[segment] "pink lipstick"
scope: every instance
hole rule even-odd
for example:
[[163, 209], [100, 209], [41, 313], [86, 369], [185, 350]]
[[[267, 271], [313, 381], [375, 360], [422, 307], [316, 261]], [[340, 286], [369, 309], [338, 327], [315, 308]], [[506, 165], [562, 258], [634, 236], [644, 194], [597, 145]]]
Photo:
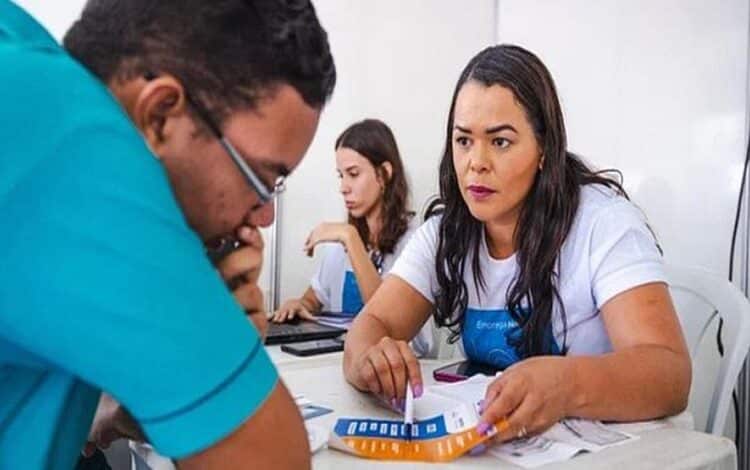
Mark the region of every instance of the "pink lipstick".
[[481, 201], [485, 200], [493, 195], [496, 191], [488, 187], [478, 184], [471, 184], [467, 186], [467, 192], [474, 200]]

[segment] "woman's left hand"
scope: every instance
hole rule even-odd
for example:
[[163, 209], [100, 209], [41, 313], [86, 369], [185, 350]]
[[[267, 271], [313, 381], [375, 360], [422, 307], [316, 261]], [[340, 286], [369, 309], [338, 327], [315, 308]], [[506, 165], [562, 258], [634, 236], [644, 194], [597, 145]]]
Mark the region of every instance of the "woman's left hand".
[[482, 408], [482, 414], [478, 428], [481, 435], [493, 424], [497, 425], [498, 433], [494, 439], [501, 442], [525, 437], [543, 432], [567, 415], [571, 391], [571, 376], [566, 372], [570, 363], [569, 358], [550, 356], [543, 356], [524, 360], [510, 367], [498, 378], [488, 386]]
[[315, 247], [318, 243], [325, 242], [338, 242], [346, 246], [349, 241], [349, 238], [355, 230], [353, 226], [346, 223], [337, 223], [323, 222], [310, 232], [306, 240], [303, 248], [308, 256], [312, 256]]

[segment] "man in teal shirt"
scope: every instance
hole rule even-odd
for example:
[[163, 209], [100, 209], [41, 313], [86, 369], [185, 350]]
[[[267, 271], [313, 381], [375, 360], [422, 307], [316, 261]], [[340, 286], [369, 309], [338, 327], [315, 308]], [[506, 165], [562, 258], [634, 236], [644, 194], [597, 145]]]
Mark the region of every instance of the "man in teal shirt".
[[[84, 444], [101, 390], [107, 392], [126, 407], [156, 450], [179, 461], [181, 468], [301, 468], [309, 465], [306, 437], [298, 412], [265, 352], [258, 334], [241, 311], [261, 309], [256, 282], [262, 241], [253, 228], [270, 224], [275, 183], [298, 164], [314, 135], [322, 107], [331, 93], [336, 76], [326, 37], [308, 1], [206, 1], [91, 0], [64, 41], [74, 60], [27, 14], [7, 0], [0, 0], [0, 195], [0, 409], [0, 468], [72, 468]], [[250, 244], [219, 264], [220, 276], [205, 256], [204, 242], [239, 231], [238, 235]], [[240, 280], [232, 296], [222, 278]]]

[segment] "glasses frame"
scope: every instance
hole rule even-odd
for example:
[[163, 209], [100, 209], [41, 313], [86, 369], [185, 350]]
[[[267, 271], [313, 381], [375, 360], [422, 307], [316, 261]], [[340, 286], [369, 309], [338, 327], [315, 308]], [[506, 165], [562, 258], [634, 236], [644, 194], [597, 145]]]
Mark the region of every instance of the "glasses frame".
[[195, 111], [199, 117], [217, 139], [243, 176], [249, 185], [258, 196], [262, 204], [270, 202], [286, 189], [286, 179], [284, 175], [280, 175], [276, 178], [273, 188], [269, 188], [252, 168], [247, 163], [240, 153], [221, 131], [205, 108], [201, 105], [188, 94], [186, 93], [186, 100]]

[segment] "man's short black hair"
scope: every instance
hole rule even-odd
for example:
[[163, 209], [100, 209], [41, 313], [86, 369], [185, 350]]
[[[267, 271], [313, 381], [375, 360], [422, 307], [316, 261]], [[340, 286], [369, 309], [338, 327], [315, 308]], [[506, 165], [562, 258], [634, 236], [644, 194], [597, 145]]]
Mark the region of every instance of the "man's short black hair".
[[232, 110], [255, 107], [259, 98], [280, 84], [289, 84], [298, 91], [308, 105], [320, 109], [331, 95], [336, 79], [335, 68], [326, 33], [319, 23], [314, 8], [308, 0], [89, 0], [80, 17], [65, 35], [64, 45], [70, 54], [106, 83], [148, 75], [171, 74], [178, 78], [192, 98], [201, 102], [220, 121]]

